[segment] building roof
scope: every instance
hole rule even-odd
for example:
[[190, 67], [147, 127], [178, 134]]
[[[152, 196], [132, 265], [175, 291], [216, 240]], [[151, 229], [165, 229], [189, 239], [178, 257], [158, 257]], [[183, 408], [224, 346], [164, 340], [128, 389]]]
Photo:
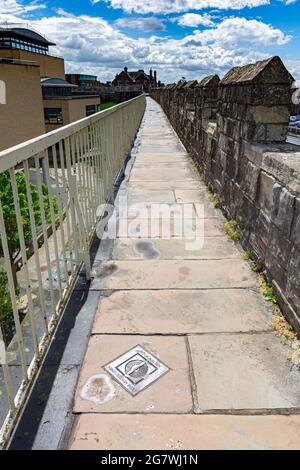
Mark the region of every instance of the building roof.
[[3, 35], [7, 36], [9, 34], [22, 39], [29, 40], [34, 43], [39, 44], [46, 46], [55, 46], [56, 44], [47, 40], [47, 39], [38, 33], [32, 30], [26, 28], [20, 27], [11, 27], [5, 25], [1, 25], [0, 28], [0, 36]]
[[65, 80], [59, 78], [47, 77], [42, 77], [41, 80], [41, 85], [45, 87], [57, 87], [61, 88], [63, 87], [74, 88], [78, 88], [78, 86], [76, 85], [71, 84]]
[[150, 76], [145, 73], [144, 70], [140, 70], [138, 71], [131, 71], [127, 72], [132, 79], [136, 80], [141, 77], [146, 79], [150, 80]]

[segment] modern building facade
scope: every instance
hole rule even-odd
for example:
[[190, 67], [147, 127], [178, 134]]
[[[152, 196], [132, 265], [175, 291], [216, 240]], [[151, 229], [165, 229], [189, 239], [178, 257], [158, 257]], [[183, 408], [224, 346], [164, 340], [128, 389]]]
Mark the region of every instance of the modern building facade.
[[5, 25], [0, 27], [0, 57], [4, 58], [8, 58], [25, 61], [35, 62], [40, 68], [40, 76], [50, 76], [65, 79], [65, 66], [63, 58], [56, 57], [49, 54], [49, 46], [55, 46], [55, 43], [49, 41], [38, 33], [29, 29], [18, 27], [10, 27]]
[[3, 85], [5, 95], [2, 104], [0, 104], [0, 151], [45, 133], [45, 127], [43, 109], [42, 91], [40, 84], [40, 70], [38, 64], [14, 60], [7, 63], [0, 58], [0, 80], [6, 85]]
[[99, 110], [101, 100], [99, 95], [87, 94], [82, 95], [77, 93], [78, 86], [71, 84], [65, 80], [53, 78], [45, 77], [41, 79], [46, 132], [48, 132], [62, 126], [78, 120], [84, 117], [92, 115]]
[[[6, 90], [5, 104], [0, 104], [0, 151], [90, 115], [98, 111], [100, 103], [100, 95], [95, 94], [92, 90], [81, 93], [81, 88], [76, 84], [71, 84], [66, 81], [64, 59], [51, 56], [48, 47], [56, 45], [36, 32], [22, 27], [5, 25], [0, 27], [0, 82]], [[82, 76], [87, 78], [87, 83], [92, 76]]]
[[103, 86], [99, 80], [98, 80], [97, 76], [84, 74], [66, 74], [66, 80], [70, 83], [86, 89], [91, 89], [100, 88]]

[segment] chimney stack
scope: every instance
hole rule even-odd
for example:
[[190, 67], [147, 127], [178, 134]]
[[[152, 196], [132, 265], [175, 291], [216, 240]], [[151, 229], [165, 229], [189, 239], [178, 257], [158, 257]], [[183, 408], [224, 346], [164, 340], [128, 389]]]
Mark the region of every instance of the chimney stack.
[[157, 71], [154, 71], [154, 77], [155, 85], [157, 85]]
[[128, 68], [126, 67], [125, 66], [124, 71], [127, 73], [128, 72]]

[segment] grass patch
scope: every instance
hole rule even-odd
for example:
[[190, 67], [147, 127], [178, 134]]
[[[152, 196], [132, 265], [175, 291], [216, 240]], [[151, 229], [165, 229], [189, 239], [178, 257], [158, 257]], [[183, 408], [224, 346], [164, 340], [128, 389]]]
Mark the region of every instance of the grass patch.
[[236, 242], [240, 241], [240, 235], [238, 231], [238, 225], [236, 221], [232, 220], [231, 220], [223, 224], [222, 228], [227, 235], [234, 241]]
[[110, 101], [102, 103], [101, 103], [99, 108], [101, 108], [98, 110], [103, 111], [110, 108], [111, 108], [118, 104], [117, 103], [116, 101]]
[[253, 271], [258, 272], [259, 270], [257, 263], [254, 260], [254, 256], [252, 252], [248, 251], [246, 251], [243, 255], [243, 259], [249, 261], [250, 263], [251, 268]]
[[293, 328], [287, 321], [282, 314], [279, 307], [275, 305], [274, 310], [274, 314], [272, 322], [272, 325], [275, 331], [275, 334], [291, 348], [286, 355], [287, 359], [296, 367], [300, 368], [300, 342], [297, 337], [297, 335]]
[[220, 207], [220, 204], [217, 196], [214, 192], [210, 191], [209, 192], [209, 199], [215, 209], [216, 209]]
[[187, 155], [187, 159], [189, 162], [191, 166], [193, 171], [198, 173], [198, 168], [196, 163], [195, 162], [191, 153], [188, 153]]
[[277, 305], [278, 300], [276, 295], [272, 287], [267, 281], [264, 275], [262, 274], [260, 274], [259, 279], [260, 288], [263, 295], [265, 299], [266, 300], [273, 303], [275, 305]]

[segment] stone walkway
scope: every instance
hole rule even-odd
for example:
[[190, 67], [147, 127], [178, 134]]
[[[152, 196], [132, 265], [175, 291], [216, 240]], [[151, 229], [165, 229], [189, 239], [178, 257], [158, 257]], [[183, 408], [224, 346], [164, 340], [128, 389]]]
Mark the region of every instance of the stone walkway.
[[[211, 206], [205, 187], [192, 167], [186, 153], [159, 106], [149, 98], [146, 113], [140, 134], [140, 143], [129, 177], [120, 190], [120, 227], [119, 236], [109, 251], [110, 243], [104, 241], [95, 259], [91, 289], [101, 292], [101, 299], [81, 372], [74, 403], [75, 423], [70, 443], [70, 449], [168, 449], [295, 449], [300, 447], [300, 373], [290, 367], [285, 355], [286, 350], [270, 328], [272, 309], [260, 294], [257, 276], [242, 258], [242, 251], [219, 229], [225, 218]], [[103, 366], [139, 344], [158, 358], [171, 369], [168, 373], [134, 398], [105, 372]], [[173, 210], [172, 239], [164, 238], [169, 222], [155, 217], [151, 227], [142, 212], [135, 220], [132, 205], [138, 204], [139, 210], [148, 209], [150, 203], [162, 203]], [[177, 226], [183, 206], [188, 210], [183, 219], [186, 227], [204, 226], [204, 245], [191, 250], [187, 239], [180, 237]], [[125, 213], [124, 196], [128, 196], [129, 211]]]

